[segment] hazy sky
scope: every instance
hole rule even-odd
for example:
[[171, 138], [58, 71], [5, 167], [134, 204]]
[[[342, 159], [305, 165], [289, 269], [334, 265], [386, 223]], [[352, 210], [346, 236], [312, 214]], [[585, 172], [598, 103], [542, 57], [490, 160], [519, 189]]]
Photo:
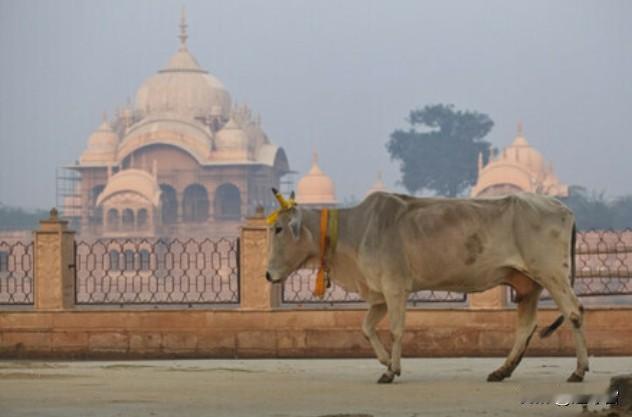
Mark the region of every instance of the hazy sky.
[[237, 102], [246, 103], [262, 115], [263, 125], [272, 142], [285, 148], [292, 168], [303, 174], [308, 170], [313, 147], [319, 150], [321, 168], [335, 180], [339, 201], [352, 194], [361, 198], [374, 181], [378, 170], [383, 168], [387, 187], [395, 190], [400, 168], [387, 155], [385, 145], [391, 131], [404, 126], [409, 109], [433, 103], [452, 103], [458, 108], [488, 113], [496, 124], [488, 138], [495, 146], [504, 147], [514, 139], [517, 121], [524, 121], [526, 139], [552, 161], [561, 180], [618, 195], [632, 192], [632, 2], [628, 1], [365, 1], [12, 1], [0, 0], [0, 203], [47, 208], [55, 203], [55, 167], [75, 162], [85, 148], [89, 134], [98, 126], [103, 111], [112, 112], [135, 94], [142, 81], [163, 67], [178, 47], [177, 32], [181, 5], [186, 5], [189, 27], [189, 48], [202, 66], [222, 81]]

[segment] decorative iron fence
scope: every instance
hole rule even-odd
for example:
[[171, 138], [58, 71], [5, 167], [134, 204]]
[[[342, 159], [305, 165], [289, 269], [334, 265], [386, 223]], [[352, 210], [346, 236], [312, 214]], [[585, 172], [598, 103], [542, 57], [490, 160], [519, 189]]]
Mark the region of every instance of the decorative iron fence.
[[618, 231], [608, 230], [594, 230], [577, 233], [576, 256], [576, 278], [574, 287], [578, 296], [603, 296], [632, 295], [632, 228]]
[[222, 238], [217, 240], [141, 239], [103, 239], [90, 242], [84, 241], [76, 242], [76, 304], [91, 305], [135, 305], [142, 304], [161, 305], [188, 305], [239, 304], [239, 239]]
[[[310, 268], [306, 268], [294, 272], [286, 281], [282, 288], [282, 303], [286, 305], [312, 305], [316, 306], [329, 305], [333, 306], [346, 305], [353, 305], [365, 302], [357, 293], [349, 292], [332, 281], [331, 288], [327, 289], [325, 296], [321, 299], [313, 295], [312, 291], [315, 285], [317, 269]], [[420, 304], [435, 303], [464, 303], [466, 300], [466, 294], [443, 291], [420, 291], [410, 295], [408, 303], [413, 306]]]
[[[609, 296], [607, 303], [630, 303], [632, 292], [632, 229], [616, 230], [592, 230], [578, 232], [576, 244], [576, 279], [574, 285], [575, 292], [580, 297], [594, 297]], [[357, 294], [348, 292], [334, 283], [321, 300], [312, 295], [316, 273], [315, 269], [303, 269], [293, 273], [282, 288], [282, 302], [287, 305], [335, 305], [360, 303], [364, 301]], [[409, 301], [412, 305], [432, 303], [465, 303], [467, 294], [442, 291], [421, 291], [410, 295]], [[550, 301], [550, 296], [545, 290], [540, 298]], [[510, 289], [512, 301], [515, 301], [515, 292]]]
[[33, 305], [33, 242], [15, 241], [0, 241], [0, 305]]
[[[578, 297], [597, 297], [608, 296], [607, 303], [630, 303], [632, 292], [632, 228], [622, 230], [595, 230], [581, 231], [577, 233], [575, 259], [575, 275], [574, 290]], [[546, 291], [542, 293], [541, 300], [551, 300], [550, 294]], [[515, 303], [515, 292], [511, 290], [511, 300]]]

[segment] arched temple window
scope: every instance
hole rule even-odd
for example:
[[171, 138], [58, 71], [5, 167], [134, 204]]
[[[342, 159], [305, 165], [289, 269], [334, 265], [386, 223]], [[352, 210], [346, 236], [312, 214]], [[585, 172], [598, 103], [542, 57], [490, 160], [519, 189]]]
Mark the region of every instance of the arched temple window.
[[177, 219], [177, 205], [178, 207], [176, 192], [174, 188], [169, 185], [165, 184], [160, 184], [161, 194], [161, 216], [162, 224], [172, 224], [176, 223]]
[[241, 218], [241, 196], [240, 191], [234, 184], [226, 183], [217, 188], [215, 195], [214, 206], [215, 217], [219, 219], [233, 220], [237, 220]]
[[112, 230], [118, 230], [119, 226], [119, 213], [117, 209], [112, 208], [108, 210], [107, 219], [108, 227]]
[[122, 215], [122, 223], [123, 225], [126, 229], [133, 228], [134, 224], [134, 214], [133, 210], [128, 208], [129, 209], [124, 209]]
[[208, 219], [209, 213], [209, 203], [207, 191], [202, 185], [196, 184], [192, 184], [185, 189], [183, 200], [183, 222], [190, 222], [199, 223], [204, 222]]
[[137, 218], [137, 225], [139, 229], [144, 229], [147, 227], [148, 217], [148, 210], [143, 208], [138, 211]]

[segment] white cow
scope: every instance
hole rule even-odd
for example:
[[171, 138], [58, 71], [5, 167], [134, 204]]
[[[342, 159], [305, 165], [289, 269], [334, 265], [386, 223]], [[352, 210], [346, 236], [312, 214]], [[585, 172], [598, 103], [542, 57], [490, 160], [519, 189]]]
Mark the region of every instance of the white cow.
[[[281, 283], [293, 272], [312, 261], [324, 261], [333, 280], [349, 291], [357, 292], [370, 304], [362, 328], [380, 362], [388, 368], [377, 382], [388, 383], [401, 373], [400, 357], [407, 299], [412, 292], [423, 290], [439, 290], [470, 293], [484, 291], [502, 284], [513, 286], [517, 294], [518, 326], [514, 345], [503, 365], [488, 376], [488, 381], [499, 381], [509, 376], [519, 363], [536, 328], [536, 312], [538, 300], [543, 288], [547, 289], [563, 315], [540, 334], [545, 337], [558, 327], [565, 318], [571, 322], [577, 350], [577, 367], [567, 381], [581, 382], [588, 367], [587, 350], [582, 328], [582, 308], [572, 289], [571, 281], [574, 268], [574, 214], [560, 202], [550, 197], [524, 193], [497, 198], [464, 199], [420, 198], [383, 192], [374, 193], [357, 206], [338, 210], [337, 248], [321, 252], [321, 210], [306, 209], [285, 200], [273, 191], [284, 205], [271, 218], [271, 241], [266, 278], [273, 283]], [[377, 336], [374, 326], [388, 313], [393, 343], [390, 355]]]

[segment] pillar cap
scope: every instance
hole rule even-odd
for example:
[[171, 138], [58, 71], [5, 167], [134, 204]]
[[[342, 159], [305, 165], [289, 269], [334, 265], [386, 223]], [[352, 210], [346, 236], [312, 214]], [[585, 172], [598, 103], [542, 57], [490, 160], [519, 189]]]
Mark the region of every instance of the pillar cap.
[[54, 206], [50, 211], [48, 219], [43, 219], [39, 221], [40, 225], [38, 231], [44, 232], [55, 231], [67, 231], [68, 221], [60, 219], [58, 211]]

